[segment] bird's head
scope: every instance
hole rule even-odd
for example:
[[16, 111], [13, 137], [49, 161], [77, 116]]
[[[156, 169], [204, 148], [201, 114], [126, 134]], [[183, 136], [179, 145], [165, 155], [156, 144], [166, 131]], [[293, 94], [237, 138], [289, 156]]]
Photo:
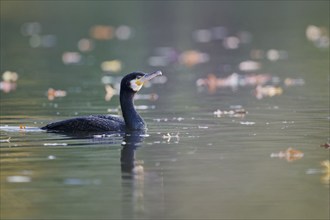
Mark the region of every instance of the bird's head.
[[155, 77], [162, 75], [162, 72], [160, 71], [155, 71], [157, 72], [150, 73], [134, 72], [127, 75], [122, 79], [121, 84], [121, 90], [125, 90], [130, 91], [135, 93], [139, 91], [142, 87], [145, 82], [150, 80], [154, 78]]

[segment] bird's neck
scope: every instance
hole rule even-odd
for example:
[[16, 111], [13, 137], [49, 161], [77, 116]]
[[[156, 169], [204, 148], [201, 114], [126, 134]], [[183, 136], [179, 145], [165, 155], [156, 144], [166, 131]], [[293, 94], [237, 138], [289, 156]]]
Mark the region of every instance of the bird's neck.
[[137, 112], [134, 106], [134, 93], [125, 91], [120, 91], [120, 100], [121, 108], [124, 120], [125, 120], [126, 128], [126, 129], [131, 130], [142, 130], [146, 128], [145, 124], [143, 120], [139, 114]]

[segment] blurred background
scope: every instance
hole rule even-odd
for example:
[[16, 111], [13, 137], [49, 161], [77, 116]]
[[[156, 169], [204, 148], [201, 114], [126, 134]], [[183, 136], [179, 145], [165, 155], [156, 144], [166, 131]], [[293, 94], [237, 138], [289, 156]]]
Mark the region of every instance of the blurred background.
[[[59, 2], [55, 1], [2, 1], [1, 6], [1, 72], [11, 71], [18, 74], [21, 83], [28, 82], [25, 87], [16, 91], [20, 96], [39, 97], [47, 88], [67, 90], [69, 86], [79, 91], [79, 96], [93, 93], [103, 93], [105, 89], [100, 86], [100, 80], [104, 84], [113, 83], [106, 76], [121, 75], [138, 70], [147, 72], [161, 69], [170, 80], [174, 90], [167, 90], [171, 93], [191, 89], [196, 89], [194, 85], [198, 78], [203, 78], [210, 74], [224, 78], [235, 72], [239, 74], [246, 72], [259, 73], [271, 73], [277, 77], [282, 72], [290, 72], [292, 78], [299, 78], [297, 71], [291, 69], [293, 64], [314, 58], [313, 63], [329, 59], [329, 36], [328, 32], [329, 18], [326, 1], [270, 2], [248, 1], [223, 2], [203, 1], [176, 1], [162, 2], [138, 1], [134, 2], [78, 1]], [[308, 76], [317, 77], [327, 72], [327, 61], [317, 64], [321, 71], [310, 68]], [[13, 90], [8, 83], [2, 82], [1, 91]], [[290, 64], [283, 69], [283, 63]]]
[[[265, 61], [261, 69], [259, 64], [247, 63], [249, 71], [265, 73], [279, 66], [283, 66], [283, 62], [268, 62], [282, 60], [286, 61], [289, 55], [290, 63], [312, 58], [328, 59], [329, 38], [328, 34], [329, 16], [326, 1], [277, 2], [241, 1], [234, 2], [192, 1], [176, 1], [162, 2], [138, 1], [134, 2], [74, 1], [59, 2], [55, 1], [14, 1], [3, 1], [1, 6], [1, 71], [14, 71], [21, 75], [21, 80], [28, 80], [42, 87], [65, 87], [65, 83], [80, 85], [87, 82], [99, 82], [104, 75], [115, 74], [121, 75], [138, 70], [146, 72], [161, 68], [172, 80], [178, 82], [180, 73], [186, 73], [185, 79], [195, 80], [210, 73], [224, 77], [241, 70], [238, 65], [243, 61], [250, 60]], [[312, 71], [315, 77], [321, 71]], [[286, 66], [286, 71], [290, 72], [290, 67]], [[308, 26], [310, 34], [306, 37]], [[307, 42], [311, 37], [313, 42]]]
[[[0, 119], [1, 131], [1, 217], [5, 219], [90, 218], [207, 218], [329, 219], [329, 11], [329, 1], [68, 1], [16, 1], [2, 0], [1, 7]], [[120, 80], [125, 74], [135, 71], [152, 72], [160, 69], [164, 74], [147, 85], [136, 98], [136, 106], [148, 125], [149, 133], [138, 152], [144, 172], [134, 171], [130, 180], [121, 178], [120, 161], [121, 137], [112, 137], [103, 141], [70, 138], [66, 136], [41, 132], [35, 129], [50, 121], [90, 114], [120, 114], [118, 97]]]

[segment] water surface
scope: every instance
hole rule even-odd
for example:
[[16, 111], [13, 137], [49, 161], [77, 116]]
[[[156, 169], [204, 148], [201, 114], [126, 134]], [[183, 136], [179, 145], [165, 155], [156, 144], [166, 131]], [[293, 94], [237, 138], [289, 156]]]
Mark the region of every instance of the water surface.
[[[206, 4], [185, 2], [171, 3], [135, 3], [127, 8], [128, 3], [71, 3], [61, 17], [52, 22], [44, 10], [50, 7], [61, 8], [61, 3], [25, 3], [22, 7], [15, 3], [1, 3], [6, 9], [1, 20], [2, 35], [1, 46], [1, 72], [13, 71], [18, 73], [17, 88], [9, 92], [1, 91], [1, 144], [1, 219], [125, 219], [134, 218], [203, 219], [329, 219], [329, 171], [320, 163], [329, 160], [329, 150], [322, 146], [329, 141], [329, 47], [321, 47], [307, 38], [305, 32], [310, 24], [324, 29], [322, 34], [329, 37], [329, 23], [328, 3], [320, 2], [313, 4], [308, 2], [269, 4], [254, 2], [249, 6], [242, 3], [210, 2]], [[167, 78], [166, 83], [155, 83], [141, 90], [141, 94], [157, 94], [158, 99], [138, 99], [134, 102], [148, 125], [147, 133], [109, 134], [81, 137], [42, 131], [37, 128], [51, 121], [91, 114], [117, 114], [119, 103], [117, 94], [107, 101], [103, 79], [105, 75], [116, 79], [134, 70], [153, 71], [159, 68]], [[242, 76], [253, 74], [269, 74], [277, 80], [266, 84], [281, 89], [280, 93], [260, 98], [255, 96], [256, 85], [210, 89], [196, 86], [196, 82], [211, 73], [219, 79], [228, 77], [235, 72]], [[95, 25], [112, 25], [115, 29], [124, 24], [132, 29], [133, 35], [127, 40], [112, 39], [98, 40], [91, 37], [90, 28]], [[37, 22], [42, 28], [38, 35], [54, 35], [57, 40], [52, 47], [35, 46], [29, 37], [22, 34], [22, 27], [28, 22]], [[209, 41], [205, 30], [227, 30], [227, 37], [248, 34], [251, 39], [235, 48], [224, 44], [225, 39], [214, 39], [219, 33]], [[101, 62], [116, 60], [123, 62], [120, 71], [103, 71]], [[94, 50], [84, 52], [77, 49], [77, 42], [83, 38], [94, 40]], [[254, 60], [262, 66], [254, 71], [242, 71], [238, 65], [245, 60]], [[65, 52], [78, 52], [83, 58], [82, 62], [68, 64], [63, 57]], [[208, 58], [195, 63], [193, 58], [183, 58], [183, 53], [191, 50], [206, 54]], [[66, 96], [51, 99], [47, 92], [49, 88], [66, 91]], [[150, 57], [167, 55], [166, 64], [150, 62]], [[244, 108], [244, 114], [214, 114], [218, 111], [233, 111]], [[275, 59], [266, 55], [272, 49], [286, 56]], [[285, 85], [286, 78], [303, 80], [303, 84]], [[263, 51], [263, 57], [252, 56], [255, 50]], [[295, 150], [292, 155], [280, 156], [291, 148]], [[125, 9], [132, 13], [124, 16], [117, 11]], [[11, 13], [26, 12], [15, 19]], [[175, 15], [164, 20], [169, 13]], [[23, 6], [37, 13], [30, 13]], [[98, 16], [85, 16], [91, 13]], [[281, 11], [282, 17], [276, 16]]]

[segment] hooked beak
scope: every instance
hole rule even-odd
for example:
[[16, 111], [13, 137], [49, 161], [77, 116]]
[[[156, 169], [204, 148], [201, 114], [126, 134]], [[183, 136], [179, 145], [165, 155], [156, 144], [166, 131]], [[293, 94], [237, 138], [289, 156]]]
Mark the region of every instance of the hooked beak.
[[154, 78], [158, 76], [161, 76], [162, 74], [162, 72], [160, 71], [155, 71], [157, 72], [150, 73], [145, 75], [141, 78], [138, 80], [141, 84], [141, 86], [144, 82], [149, 81]]

